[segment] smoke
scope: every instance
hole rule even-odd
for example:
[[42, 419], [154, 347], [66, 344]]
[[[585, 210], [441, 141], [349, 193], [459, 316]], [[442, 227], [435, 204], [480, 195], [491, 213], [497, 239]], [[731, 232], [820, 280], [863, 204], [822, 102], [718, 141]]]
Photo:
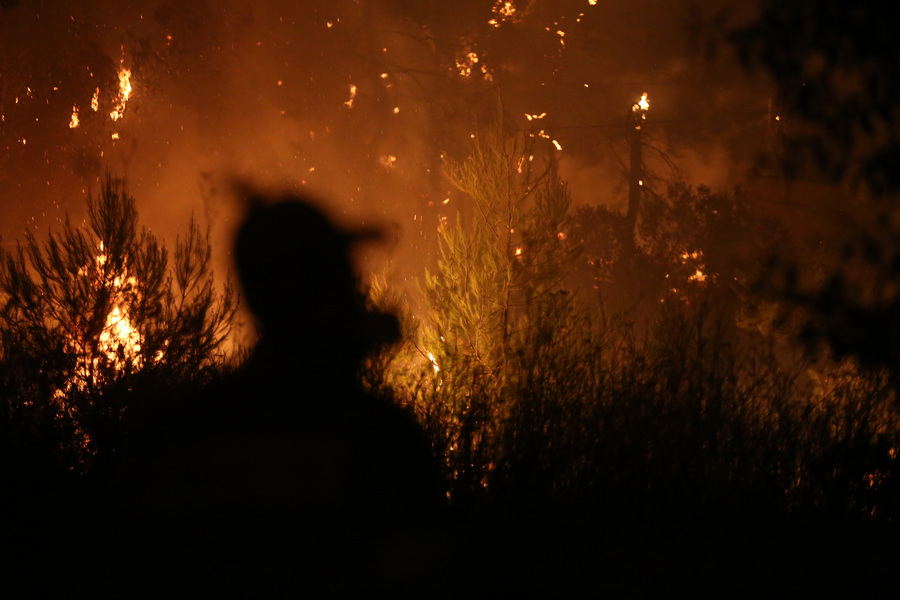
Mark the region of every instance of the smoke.
[[[709, 22], [714, 11], [740, 2], [705, 3], [702, 14], [688, 2], [589, 3], [585, 0], [517, 2], [516, 18], [493, 26], [492, 2], [464, 3], [384, 1], [274, 2], [144, 0], [134, 2], [21, 0], [0, 10], [0, 196], [4, 205], [0, 228], [5, 240], [19, 239], [24, 226], [44, 231], [66, 213], [83, 219], [85, 194], [97, 190], [106, 170], [126, 178], [144, 223], [171, 245], [193, 213], [211, 226], [219, 270], [228, 268], [231, 237], [242, 212], [227, 183], [237, 178], [270, 188], [318, 197], [337, 220], [351, 226], [379, 225], [391, 231], [394, 241], [374, 255], [408, 279], [430, 261], [440, 215], [457, 208], [443, 203], [449, 188], [441, 176], [441, 156], [462, 157], [475, 127], [495, 117], [499, 98], [509, 132], [528, 127], [524, 114], [548, 113], [540, 125], [563, 149], [554, 153], [578, 203], [623, 206], [623, 174], [616, 157], [622, 155], [625, 116], [639, 94], [648, 91], [651, 105], [646, 132], [666, 148], [686, 181], [726, 186], [740, 181], [750, 159], [733, 156], [765, 113], [765, 92], [747, 86], [728, 55], [712, 62], [690, 50], [698, 35], [691, 24]], [[133, 89], [122, 119], [114, 122], [107, 115], [117, 89], [119, 68], [131, 69]], [[461, 76], [455, 61], [470, 51], [479, 57], [472, 74]], [[67, 127], [74, 107], [79, 107], [80, 127]], [[91, 98], [99, 88], [100, 111], [91, 111]]]

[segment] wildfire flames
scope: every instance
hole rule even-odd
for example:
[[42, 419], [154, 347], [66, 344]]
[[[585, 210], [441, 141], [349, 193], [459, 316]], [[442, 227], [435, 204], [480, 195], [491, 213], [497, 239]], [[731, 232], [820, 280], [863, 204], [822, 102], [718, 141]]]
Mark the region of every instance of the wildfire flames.
[[[117, 121], [123, 118], [126, 110], [127, 104], [133, 92], [133, 88], [131, 80], [132, 74], [131, 70], [124, 67], [124, 56], [120, 62], [120, 67], [118, 73], [118, 91], [116, 96], [113, 100], [113, 107], [109, 114], [112, 121]], [[79, 106], [73, 105], [68, 126], [72, 129], [78, 128], [81, 124], [81, 120], [79, 114]], [[91, 110], [98, 113], [100, 109], [100, 87], [95, 87], [90, 103]], [[113, 133], [111, 137], [115, 140], [119, 139], [119, 133]]]
[[639, 100], [633, 107], [633, 112], [644, 111], [649, 111], [649, 106], [648, 95], [645, 91]]
[[[76, 407], [68, 397], [73, 392], [82, 392], [102, 384], [109, 372], [122, 373], [127, 370], [140, 368], [143, 364], [141, 335], [127, 316], [125, 290], [138, 284], [134, 277], [124, 274], [116, 277], [105, 286], [113, 302], [112, 308], [107, 314], [94, 351], [90, 350], [91, 340], [69, 340], [70, 348], [80, 355], [73, 376], [62, 388], [55, 391], [53, 397], [60, 410], [73, 418], [77, 413]], [[85, 267], [79, 270], [79, 275], [83, 277], [103, 276], [108, 257], [101, 241], [93, 268]], [[90, 452], [91, 437], [77, 424], [75, 434], [82, 451]]]
[[141, 345], [140, 336], [120, 307], [115, 305], [107, 317], [102, 334], [99, 339], [101, 349], [109, 361], [118, 368], [124, 368], [126, 360], [131, 360], [132, 364], [139, 366]]
[[[125, 289], [133, 287], [138, 283], [135, 278], [124, 273], [113, 279], [110, 291], [111, 295], [114, 299], [114, 306], [107, 316], [99, 340], [98, 348], [108, 362], [117, 371], [123, 370], [130, 364], [135, 367], [140, 367], [142, 361], [141, 354], [141, 336], [128, 318], [125, 304], [124, 293]], [[101, 241], [99, 254], [96, 259], [97, 265], [100, 270], [108, 259]], [[95, 364], [100, 358], [94, 358]]]
[[499, 27], [502, 23], [515, 20], [518, 13], [514, 3], [510, 1], [498, 0], [492, 8], [492, 13], [496, 16], [489, 20], [487, 23], [493, 27]]
[[696, 269], [694, 273], [688, 277], [688, 281], [703, 285], [707, 280], [707, 275], [705, 272], [706, 267], [703, 261], [703, 254], [702, 250], [696, 250], [690, 253], [684, 252], [681, 256], [682, 264]]
[[[132, 92], [131, 77], [131, 70], [120, 66], [118, 75], [119, 81], [119, 91], [114, 103], [114, 109], [109, 113], [113, 121], [117, 121], [123, 117], [127, 103]], [[124, 63], [124, 57], [121, 62]]]
[[459, 75], [466, 78], [471, 77], [473, 73], [480, 70], [485, 80], [492, 81], [493, 77], [489, 69], [480, 59], [479, 55], [472, 48], [469, 48], [457, 54], [455, 61], [456, 69]]
[[643, 93], [640, 100], [638, 104], [639, 104], [640, 108], [645, 111], [650, 109], [649, 108], [648, 94], [646, 93], [647, 92]]
[[[75, 370], [75, 376], [65, 388], [57, 391], [56, 398], [62, 401], [66, 394], [74, 390], [83, 390], [98, 384], [104, 367], [120, 374], [129, 368], [139, 368], [143, 363], [140, 331], [135, 328], [129, 318], [126, 299], [126, 291], [137, 285], [137, 279], [126, 272], [114, 277], [103, 286], [112, 300], [112, 307], [105, 318], [103, 326], [97, 341], [96, 351], [86, 353]], [[108, 256], [101, 241], [93, 269], [86, 267], [79, 270], [79, 276], [105, 278], [105, 268]], [[71, 340], [77, 351], [79, 346], [87, 347], [91, 344], [90, 340]]]

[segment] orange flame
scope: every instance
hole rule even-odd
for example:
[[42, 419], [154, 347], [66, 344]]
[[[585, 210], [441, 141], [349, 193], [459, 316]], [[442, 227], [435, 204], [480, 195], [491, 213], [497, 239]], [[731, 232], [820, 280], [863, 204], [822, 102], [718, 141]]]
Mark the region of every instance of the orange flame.
[[118, 77], [119, 77], [119, 92], [115, 102], [114, 108], [110, 113], [110, 117], [115, 121], [123, 117], [127, 102], [130, 97], [132, 91], [131, 78], [131, 70], [120, 66]]
[[648, 94], [645, 91], [636, 105], [639, 110], [645, 111], [649, 110]]

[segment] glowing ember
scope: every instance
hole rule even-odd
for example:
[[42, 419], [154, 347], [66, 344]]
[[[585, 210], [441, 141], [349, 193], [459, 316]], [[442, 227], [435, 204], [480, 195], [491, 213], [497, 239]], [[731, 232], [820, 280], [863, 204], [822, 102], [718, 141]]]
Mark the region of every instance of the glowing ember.
[[707, 282], [707, 275], [703, 270], [707, 267], [701, 262], [703, 259], [703, 254], [702, 250], [696, 250], [690, 253], [684, 252], [681, 256], [682, 260], [682, 264], [687, 265], [691, 262], [696, 271], [691, 275], [688, 278], [689, 281], [701, 284]]
[[476, 52], [472, 51], [468, 51], [460, 55], [456, 58], [456, 65], [458, 73], [462, 76], [466, 77], [470, 76], [475, 65], [479, 62], [479, 58]]
[[99, 108], [99, 94], [100, 92], [99, 87], [96, 87], [91, 102], [91, 107], [94, 112], [98, 112]]
[[514, 21], [517, 16], [517, 10], [514, 3], [511, 1], [499, 0], [493, 5], [492, 12], [495, 16], [487, 22], [493, 27], [499, 27], [501, 23], [509, 21]]
[[701, 269], [697, 269], [695, 273], [687, 279], [694, 282], [701, 283], [706, 282], [707, 276]]
[[352, 108], [354, 100], [356, 96], [357, 92], [357, 88], [355, 84], [350, 84], [349, 87], [350, 94], [350, 98], [343, 104], [349, 108]]
[[69, 124], [69, 128], [77, 128], [80, 123], [78, 115], [78, 107], [73, 105], [73, 110], [71, 116]]

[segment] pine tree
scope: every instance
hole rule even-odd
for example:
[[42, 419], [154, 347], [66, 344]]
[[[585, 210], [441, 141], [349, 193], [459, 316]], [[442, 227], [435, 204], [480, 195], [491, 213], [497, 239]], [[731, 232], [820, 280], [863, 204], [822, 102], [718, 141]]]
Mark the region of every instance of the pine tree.
[[224, 347], [236, 308], [236, 297], [229, 282], [219, 291], [214, 284], [209, 240], [192, 218], [187, 233], [178, 238], [173, 262], [164, 246], [145, 228], [138, 228], [137, 209], [123, 182], [107, 175], [98, 197], [88, 196], [88, 224], [78, 228], [66, 218], [61, 233], [52, 233], [41, 243], [29, 232], [13, 251], [0, 250], [0, 356], [9, 420], [30, 420], [42, 428], [60, 428], [81, 461], [96, 450], [92, 435], [119, 421], [127, 409], [127, 396], [144, 380], [156, 385], [194, 380], [215, 371], [225, 361]]
[[446, 164], [446, 177], [472, 202], [472, 222], [465, 222], [459, 213], [454, 222], [444, 222], [439, 229], [439, 254], [436, 269], [426, 271], [422, 287], [429, 313], [416, 327], [408, 328], [411, 344], [393, 360], [387, 380], [416, 409], [431, 431], [457, 491], [465, 493], [484, 488], [502, 450], [505, 422], [519, 410], [516, 405], [528, 380], [543, 377], [534, 371], [539, 352], [556, 347], [559, 340], [574, 333], [572, 295], [566, 290], [566, 277], [573, 272], [580, 247], [569, 237], [571, 197], [566, 185], [556, 177], [549, 165], [543, 170], [535, 157], [535, 135], [507, 140], [498, 123], [475, 137], [468, 159]]

